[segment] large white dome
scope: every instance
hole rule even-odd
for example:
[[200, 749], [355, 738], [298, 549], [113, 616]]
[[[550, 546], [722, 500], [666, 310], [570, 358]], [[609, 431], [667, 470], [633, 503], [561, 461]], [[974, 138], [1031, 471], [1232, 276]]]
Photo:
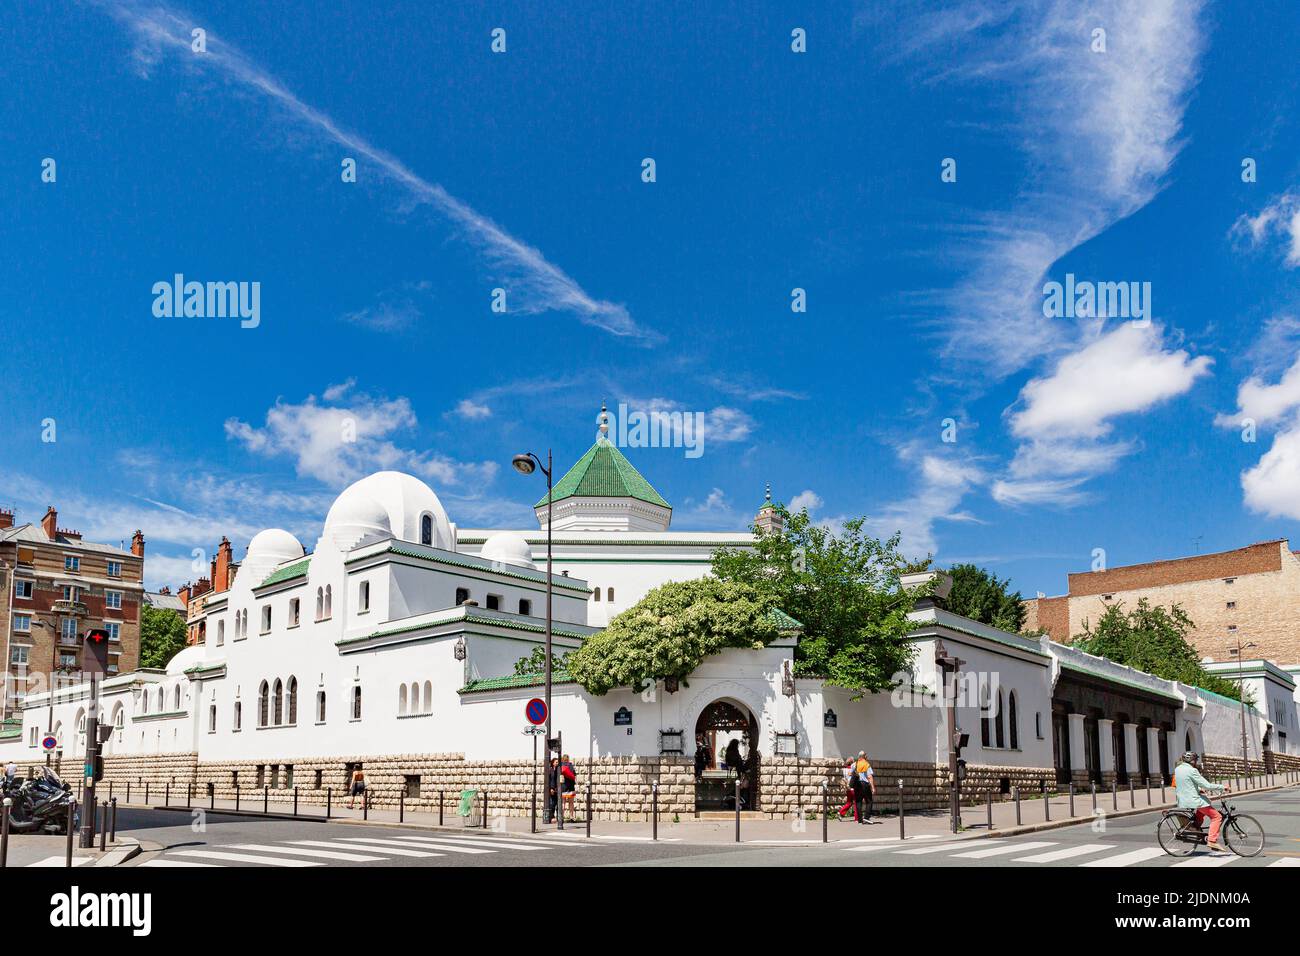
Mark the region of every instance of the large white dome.
[[524, 537], [517, 532], [507, 531], [499, 531], [487, 538], [480, 552], [480, 556], [487, 560], [536, 569], [536, 565], [532, 559], [531, 549]]
[[293, 534], [281, 529], [267, 529], [256, 534], [250, 542], [245, 557], [240, 566], [240, 577], [252, 581], [254, 586], [261, 583], [275, 567], [288, 561], [302, 558], [305, 552], [303, 547]]
[[431, 546], [455, 551], [455, 541], [445, 511], [435, 493], [422, 480], [401, 472], [383, 471], [362, 478], [343, 491], [334, 502], [327, 515], [322, 537], [340, 550], [349, 550], [367, 538], [390, 536], [397, 539], [417, 543], [422, 543], [422, 526], [427, 516], [431, 527]]

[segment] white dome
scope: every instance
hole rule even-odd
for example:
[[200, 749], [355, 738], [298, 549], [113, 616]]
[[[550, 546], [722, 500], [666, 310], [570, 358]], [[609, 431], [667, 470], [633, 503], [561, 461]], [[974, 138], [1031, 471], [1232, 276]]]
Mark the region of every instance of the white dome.
[[275, 567], [286, 562], [302, 558], [305, 552], [303, 547], [293, 534], [281, 529], [266, 529], [255, 535], [249, 544], [245, 557], [240, 566], [239, 579], [250, 581], [253, 588], [261, 583]]
[[423, 519], [428, 515], [431, 525], [431, 546], [446, 550], [455, 550], [455, 541], [445, 511], [435, 493], [422, 480], [400, 472], [386, 471], [370, 475], [352, 484], [338, 496], [327, 515], [322, 537], [340, 550], [349, 550], [368, 537], [387, 536], [420, 544]]
[[485, 542], [479, 555], [486, 560], [536, 569], [536, 565], [532, 559], [531, 549], [523, 536], [516, 532], [508, 531], [500, 531], [491, 535]]
[[204, 646], [196, 644], [185, 648], [178, 652], [166, 665], [166, 672], [168, 676], [175, 676], [183, 674], [185, 670], [202, 662], [204, 658]]

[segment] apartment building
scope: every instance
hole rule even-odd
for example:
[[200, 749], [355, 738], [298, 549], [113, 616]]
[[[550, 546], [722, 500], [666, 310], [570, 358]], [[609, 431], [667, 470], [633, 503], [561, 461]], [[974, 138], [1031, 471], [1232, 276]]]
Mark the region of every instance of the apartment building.
[[6, 665], [2, 712], [7, 718], [27, 694], [45, 691], [49, 685], [77, 681], [82, 670], [85, 633], [94, 628], [109, 632], [109, 673], [128, 672], [139, 667], [140, 609], [143, 598], [144, 537], [137, 529], [128, 551], [114, 546], [84, 541], [79, 531], [59, 528], [57, 511], [50, 506], [39, 524], [16, 524], [14, 511], [0, 509], [0, 640]]

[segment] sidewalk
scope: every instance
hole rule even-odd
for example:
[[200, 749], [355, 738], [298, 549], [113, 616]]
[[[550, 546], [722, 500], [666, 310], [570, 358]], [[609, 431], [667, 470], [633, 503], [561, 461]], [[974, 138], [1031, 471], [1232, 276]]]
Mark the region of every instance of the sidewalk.
[[[904, 817], [905, 839], [972, 838], [1009, 835], [1087, 821], [1095, 816], [1091, 793], [1075, 794], [1073, 810], [1067, 793], [1021, 800], [1019, 823], [1014, 802], [993, 802], [991, 829], [988, 806], [962, 806], [962, 832], [952, 835], [948, 810], [911, 811]], [[748, 819], [741, 816], [741, 842], [761, 845], [822, 843], [823, 827], [820, 817], [810, 820]], [[676, 822], [669, 815], [658, 820], [659, 841], [708, 844], [736, 842], [735, 818], [699, 820], [683, 816]], [[345, 803], [332, 805], [329, 823], [403, 826], [419, 828], [440, 829], [437, 811], [418, 810], [399, 811], [390, 807], [348, 810]], [[876, 808], [887, 811], [863, 825], [833, 817], [826, 823], [826, 842], [849, 844], [899, 841], [899, 818], [879, 801]], [[1095, 812], [1112, 817], [1152, 811], [1173, 805], [1173, 789], [1152, 788], [1149, 795], [1145, 789], [1098, 792]], [[610, 840], [645, 842], [654, 839], [653, 823], [594, 820], [590, 836]], [[292, 813], [292, 801], [281, 798], [267, 801], [269, 818], [325, 821], [325, 807], [301, 803], [296, 818]], [[488, 829], [511, 834], [531, 833], [530, 817], [493, 814], [489, 792]], [[472, 821], [459, 817], [450, 798], [443, 814], [441, 829], [482, 832], [482, 810], [477, 806]], [[562, 834], [555, 824], [543, 825], [539, 814], [536, 832], [563, 838], [584, 838], [587, 830], [580, 801], [578, 821], [566, 821]], [[235, 813], [234, 800], [196, 801], [188, 809], [183, 800], [165, 806], [180, 813], [201, 809]], [[241, 798], [239, 813], [256, 817], [263, 816], [261, 795], [256, 799]], [[1284, 788], [1280, 785], [1233, 792], [1235, 796]], [[162, 801], [151, 800], [147, 807], [164, 810]], [[118, 805], [145, 808], [143, 801]]]
[[[10, 868], [35, 866], [66, 867], [66, 835], [11, 834], [9, 838], [6, 866]], [[72, 863], [74, 867], [104, 867], [115, 866], [136, 855], [140, 850], [140, 844], [133, 838], [119, 835], [117, 841], [108, 843], [107, 851], [100, 852], [98, 838], [93, 849], [83, 849], [78, 846], [74, 835], [73, 858]]]

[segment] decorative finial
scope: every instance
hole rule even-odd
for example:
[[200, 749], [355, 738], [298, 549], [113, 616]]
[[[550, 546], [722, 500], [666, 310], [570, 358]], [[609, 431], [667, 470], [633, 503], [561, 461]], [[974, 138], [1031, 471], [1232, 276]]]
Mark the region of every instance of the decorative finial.
[[609, 419], [605, 401], [602, 400], [601, 414], [598, 419], [599, 423], [599, 429], [598, 440], [603, 439], [607, 439], [609, 428]]
[[765, 501], [770, 505], [771, 501], [771, 489], [770, 482], [766, 483]]

